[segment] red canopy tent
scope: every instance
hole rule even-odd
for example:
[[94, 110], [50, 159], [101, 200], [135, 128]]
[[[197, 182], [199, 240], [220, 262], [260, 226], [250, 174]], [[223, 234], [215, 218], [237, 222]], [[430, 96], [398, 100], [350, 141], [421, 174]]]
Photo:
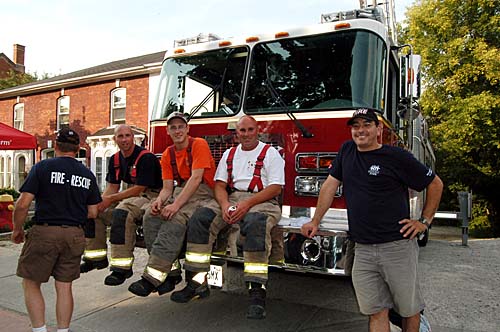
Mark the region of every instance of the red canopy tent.
[[26, 133], [9, 126], [0, 122], [0, 150], [23, 150], [36, 149], [37, 143], [36, 138], [32, 135]]

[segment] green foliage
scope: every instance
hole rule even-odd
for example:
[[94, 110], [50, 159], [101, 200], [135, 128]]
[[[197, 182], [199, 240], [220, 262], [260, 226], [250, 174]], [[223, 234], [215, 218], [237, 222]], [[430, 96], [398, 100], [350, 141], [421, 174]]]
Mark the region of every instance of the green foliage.
[[20, 195], [20, 193], [13, 188], [0, 188], [0, 195], [7, 194], [12, 195], [15, 202]]
[[37, 74], [33, 75], [25, 73], [19, 73], [12, 70], [8, 72], [8, 77], [3, 79], [0, 79], [0, 90], [25, 84], [35, 81], [38, 79], [36, 75]]
[[500, 10], [497, 0], [419, 0], [408, 11], [406, 25], [402, 32], [403, 39], [414, 46], [414, 53], [422, 55], [422, 70], [425, 87], [421, 101], [422, 110], [429, 119], [438, 160], [437, 171], [447, 186], [442, 200], [445, 206], [456, 194], [457, 190], [472, 190], [476, 201], [487, 207], [488, 214], [475, 216], [471, 228], [480, 233], [490, 231], [496, 236], [500, 236], [500, 199], [497, 194], [500, 183]]
[[483, 238], [491, 237], [495, 232], [494, 227], [490, 220], [490, 215], [487, 206], [488, 203], [484, 201], [476, 201], [473, 207], [472, 215], [472, 219], [469, 224], [469, 233], [472, 237]]

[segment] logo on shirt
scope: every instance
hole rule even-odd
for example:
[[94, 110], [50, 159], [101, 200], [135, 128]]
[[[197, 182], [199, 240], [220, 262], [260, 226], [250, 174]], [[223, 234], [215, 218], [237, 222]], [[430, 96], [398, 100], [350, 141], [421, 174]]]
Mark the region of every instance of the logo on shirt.
[[429, 168], [427, 174], [426, 172], [426, 176], [430, 177], [430, 175], [431, 177], [433, 173], [432, 169]]
[[370, 166], [370, 167], [368, 171], [368, 174], [372, 176], [376, 176], [379, 175], [380, 171], [380, 166], [378, 165], [374, 165]]

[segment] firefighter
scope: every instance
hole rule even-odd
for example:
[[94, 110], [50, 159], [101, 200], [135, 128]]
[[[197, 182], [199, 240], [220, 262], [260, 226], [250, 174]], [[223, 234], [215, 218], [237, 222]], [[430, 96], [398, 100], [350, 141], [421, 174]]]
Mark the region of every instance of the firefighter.
[[194, 298], [201, 298], [209, 295], [207, 284], [206, 275], [209, 270], [212, 246], [218, 233], [234, 224], [238, 223], [243, 242], [244, 260], [244, 279], [249, 291], [250, 300], [246, 318], [261, 319], [265, 317], [266, 284], [268, 277], [268, 266], [271, 247], [271, 230], [280, 221], [281, 213], [277, 198], [284, 184], [284, 160], [276, 149], [258, 140], [258, 124], [252, 116], [244, 116], [237, 122], [236, 131], [240, 144], [225, 151], [216, 171], [214, 192], [216, 201], [196, 210], [188, 223], [186, 256], [184, 267], [186, 271], [187, 284], [185, 288], [172, 294], [170, 300], [184, 304]]
[[[106, 236], [106, 227], [111, 225], [110, 235], [111, 251], [110, 269], [112, 273], [105, 278], [104, 283], [110, 286], [120, 285], [133, 274], [132, 267], [134, 259], [133, 252], [135, 245], [137, 227], [136, 222], [142, 220], [145, 206], [157, 197], [162, 185], [161, 180], [161, 166], [155, 155], [134, 143], [134, 134], [130, 126], [123, 124], [115, 127], [113, 139], [121, 150], [110, 158], [106, 179], [107, 186], [102, 195], [103, 200], [99, 205], [99, 215], [97, 219], [89, 221], [86, 228], [87, 243], [80, 269], [82, 273], [88, 272], [94, 269], [102, 269], [108, 267]], [[120, 191], [122, 180], [127, 189]]]
[[[187, 222], [197, 207], [203, 206], [207, 202], [213, 199], [215, 164], [207, 142], [201, 138], [193, 138], [189, 136], [189, 126], [186, 117], [181, 113], [173, 112], [167, 119], [167, 131], [174, 143], [163, 152], [161, 160], [163, 183], [163, 187], [159, 195], [145, 214], [144, 221], [144, 233], [146, 246], [150, 255], [148, 262], [141, 279], [130, 285], [129, 291], [139, 296], [146, 296], [155, 291], [162, 295], [173, 290], [176, 284], [182, 280], [180, 268], [171, 270], [184, 244]], [[173, 194], [173, 200], [170, 199]]]
[[[20, 190], [21, 194], [16, 203], [14, 214], [14, 227], [11, 239], [15, 244], [25, 241], [23, 226], [26, 220], [30, 204], [35, 199], [35, 214], [32, 219], [33, 225], [28, 231], [17, 268], [17, 275], [23, 278], [25, 302], [31, 323], [32, 331], [47, 332], [45, 321], [45, 303], [40, 284], [47, 282], [52, 275], [55, 279], [54, 284], [56, 291], [56, 309], [57, 331], [69, 331], [74, 301], [72, 293], [72, 283], [80, 277], [79, 267], [80, 261], [85, 245], [83, 226], [88, 217], [96, 217], [98, 212], [98, 204], [101, 200], [95, 177], [90, 170], [74, 158], [79, 149], [80, 139], [78, 134], [70, 128], [63, 128], [57, 134], [55, 148], [56, 157], [40, 161], [31, 170]], [[10, 329], [4, 326], [6, 330], [16, 330], [14, 323]]]

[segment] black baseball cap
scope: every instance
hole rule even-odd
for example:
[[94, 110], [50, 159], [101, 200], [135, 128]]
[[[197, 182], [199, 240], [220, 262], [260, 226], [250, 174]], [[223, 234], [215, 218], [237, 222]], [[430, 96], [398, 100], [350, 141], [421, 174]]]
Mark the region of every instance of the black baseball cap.
[[353, 124], [355, 119], [357, 118], [361, 118], [366, 120], [373, 121], [377, 124], [378, 126], [379, 122], [376, 112], [374, 110], [366, 108], [360, 108], [355, 111], [350, 119], [348, 120], [347, 125], [349, 125], [349, 126]]
[[59, 131], [57, 135], [56, 140], [56, 141], [62, 143], [67, 143], [77, 145], [79, 145], [80, 141], [79, 136], [77, 132], [69, 128], [64, 128], [60, 130]]
[[172, 112], [167, 118], [167, 124], [169, 124], [169, 123], [172, 119], [177, 118], [183, 120], [187, 125], [188, 121], [187, 118], [185, 114], [180, 112]]

